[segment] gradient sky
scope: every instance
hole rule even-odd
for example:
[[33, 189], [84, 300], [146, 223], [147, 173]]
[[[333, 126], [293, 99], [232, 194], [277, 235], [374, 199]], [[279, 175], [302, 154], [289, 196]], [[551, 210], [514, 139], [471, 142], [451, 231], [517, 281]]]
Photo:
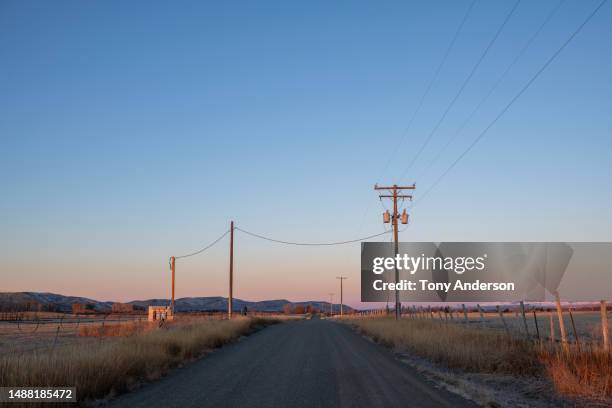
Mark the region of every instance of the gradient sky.
[[[515, 1], [478, 1], [405, 139], [401, 138], [470, 1], [398, 2], [240, 2], [4, 1], [0, 1], [0, 181], [0, 221], [1, 291], [47, 291], [116, 301], [169, 296], [168, 256], [192, 252], [227, 231], [230, 218], [245, 229], [285, 240], [326, 241], [349, 239], [384, 231], [374, 183], [417, 182], [417, 198], [470, 143], [600, 2], [567, 0], [483, 107], [429, 172], [422, 171], [475, 107], [559, 1], [523, 1], [405, 180], [398, 180], [495, 33]], [[400, 239], [415, 241], [611, 241], [612, 115], [612, 6], [607, 3], [566, 49], [461, 162], [414, 208], [412, 222]], [[236, 298], [251, 299], [289, 298], [293, 300], [328, 299], [327, 292], [340, 292], [335, 276], [345, 274], [345, 300], [359, 306], [359, 243], [340, 247], [286, 247], [236, 233]], [[177, 261], [177, 297], [227, 295], [227, 239], [200, 256]], [[598, 289], [609, 295], [612, 282]]]

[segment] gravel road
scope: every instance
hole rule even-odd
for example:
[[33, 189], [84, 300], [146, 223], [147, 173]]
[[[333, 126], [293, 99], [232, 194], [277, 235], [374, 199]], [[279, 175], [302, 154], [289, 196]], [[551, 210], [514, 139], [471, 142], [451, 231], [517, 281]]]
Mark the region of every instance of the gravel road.
[[342, 324], [326, 320], [313, 319], [274, 325], [219, 350], [194, 363], [173, 371], [166, 377], [111, 401], [108, 406], [136, 408], [165, 407], [290, 407], [387, 407], [476, 407], [473, 403], [439, 388], [421, 377], [418, 372], [397, 360], [391, 351], [364, 338]]

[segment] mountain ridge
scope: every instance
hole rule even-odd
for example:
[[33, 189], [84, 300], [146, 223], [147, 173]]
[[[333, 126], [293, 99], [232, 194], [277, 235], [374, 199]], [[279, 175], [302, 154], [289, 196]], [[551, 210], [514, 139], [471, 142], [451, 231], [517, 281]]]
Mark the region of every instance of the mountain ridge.
[[[110, 312], [113, 303], [125, 303], [143, 307], [168, 305], [171, 299], [159, 298], [136, 300], [125, 302], [101, 301], [85, 297], [65, 295], [47, 292], [0, 292], [0, 305], [21, 304], [29, 302], [34, 302], [47, 307], [55, 307], [58, 311], [67, 312], [71, 311], [73, 303], [92, 304], [95, 311], [102, 312]], [[285, 305], [289, 304], [294, 307], [299, 305], [305, 307], [309, 305], [314, 308], [326, 311], [330, 309], [330, 303], [323, 301], [305, 301], [295, 302], [284, 299], [279, 299], [256, 301], [251, 301], [235, 298], [232, 302], [233, 309], [238, 312], [245, 307], [250, 311], [273, 312], [282, 312]], [[175, 307], [178, 312], [219, 311], [227, 310], [227, 298], [220, 296], [210, 296], [208, 297], [186, 297], [175, 299]], [[353, 310], [349, 305], [343, 305], [344, 310], [348, 312]], [[339, 304], [334, 304], [334, 310], [339, 310]]]

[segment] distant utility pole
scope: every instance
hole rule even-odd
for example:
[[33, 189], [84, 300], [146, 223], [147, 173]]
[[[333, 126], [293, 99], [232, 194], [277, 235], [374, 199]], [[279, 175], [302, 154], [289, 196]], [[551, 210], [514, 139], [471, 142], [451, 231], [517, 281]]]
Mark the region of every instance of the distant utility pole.
[[341, 276], [336, 278], [340, 280], [340, 315], [342, 318], [343, 314], [343, 280], [348, 279], [347, 277], [343, 277]]
[[229, 287], [228, 308], [228, 319], [232, 319], [232, 313], [233, 291], [233, 257], [234, 235], [234, 223], [235, 222], [231, 221], [230, 226], [230, 252], [229, 259], [230, 257], [229, 264]]
[[171, 277], [171, 308], [172, 316], [174, 316], [175, 306], [175, 257], [171, 255], [170, 259]]
[[[405, 186], [401, 187], [394, 184], [393, 186], [385, 187], [374, 186], [374, 190], [388, 190], [391, 194], [384, 195], [379, 195], [379, 199], [386, 198], [391, 198], [393, 201], [393, 213], [391, 216], [387, 210], [383, 215], [383, 222], [388, 223], [392, 221], [394, 237], [394, 252], [397, 257], [399, 251], [398, 246], [399, 242], [398, 229], [398, 220], [400, 216], [398, 213], [398, 199], [407, 199], [412, 200], [412, 195], [401, 195], [397, 193], [403, 190], [415, 190], [415, 183], [411, 186]], [[395, 316], [396, 320], [399, 320], [401, 316], [401, 307], [399, 291], [396, 289], [395, 294]], [[405, 208], [401, 216], [401, 224], [408, 224], [408, 215]], [[395, 271], [395, 278], [396, 288], [399, 280], [399, 273], [396, 264]]]
[[333, 314], [333, 299], [334, 293], [329, 293], [330, 299], [330, 316], [334, 315]]

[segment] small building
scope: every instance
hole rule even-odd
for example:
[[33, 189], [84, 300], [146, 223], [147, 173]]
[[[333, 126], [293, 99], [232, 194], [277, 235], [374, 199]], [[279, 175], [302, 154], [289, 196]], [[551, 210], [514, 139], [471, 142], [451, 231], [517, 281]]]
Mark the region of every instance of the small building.
[[171, 320], [173, 320], [173, 314], [171, 308], [168, 306], [149, 306], [148, 311], [148, 321]]
[[112, 313], [133, 313], [135, 310], [134, 305], [125, 303], [113, 303], [112, 306]]

